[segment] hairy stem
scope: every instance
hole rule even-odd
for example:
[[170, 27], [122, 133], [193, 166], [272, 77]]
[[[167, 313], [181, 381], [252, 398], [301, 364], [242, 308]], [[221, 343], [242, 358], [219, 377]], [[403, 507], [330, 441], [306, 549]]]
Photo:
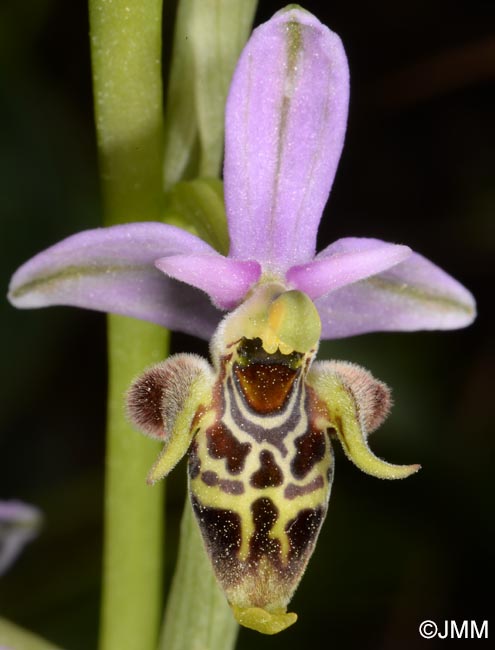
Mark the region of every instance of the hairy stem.
[[[150, 489], [144, 481], [157, 453], [156, 446], [133, 431], [126, 421], [124, 410], [124, 394], [132, 379], [148, 365], [167, 356], [168, 334], [156, 326], [117, 316], [110, 316], [108, 332], [109, 378], [105, 512], [104, 564], [100, 650], [155, 650], [161, 609], [163, 542], [163, 484]], [[106, 225], [139, 220], [159, 220], [162, 209], [162, 172], [163, 146], [161, 57], [162, 0], [90, 0], [90, 27], [95, 109], [102, 189]]]

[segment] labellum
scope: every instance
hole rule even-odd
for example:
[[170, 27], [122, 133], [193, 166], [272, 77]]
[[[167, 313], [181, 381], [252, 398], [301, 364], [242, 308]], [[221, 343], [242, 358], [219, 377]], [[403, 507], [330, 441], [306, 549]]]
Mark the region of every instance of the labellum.
[[306, 568], [326, 514], [333, 475], [332, 437], [340, 438], [349, 457], [364, 470], [385, 478], [398, 478], [415, 472], [419, 466], [392, 466], [372, 456], [366, 441], [367, 434], [381, 423], [389, 411], [389, 390], [363, 369], [348, 363], [314, 361], [321, 330], [319, 315], [311, 300], [302, 291], [288, 291], [276, 282], [259, 285], [239, 308], [225, 317], [210, 345], [214, 368], [195, 355], [180, 354], [147, 370], [132, 386], [128, 395], [129, 417], [142, 432], [165, 441], [164, 450], [148, 477], [151, 484], [167, 474], [189, 448], [189, 488], [192, 505], [212, 566], [239, 623], [270, 635], [292, 625], [298, 616], [286, 612], [288, 604]]

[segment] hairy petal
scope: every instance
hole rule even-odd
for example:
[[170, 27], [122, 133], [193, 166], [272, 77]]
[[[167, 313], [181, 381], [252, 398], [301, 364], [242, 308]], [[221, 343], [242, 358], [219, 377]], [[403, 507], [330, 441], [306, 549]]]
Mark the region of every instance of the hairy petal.
[[374, 239], [358, 238], [345, 238], [335, 242], [318, 254], [314, 260], [306, 264], [292, 267], [287, 273], [287, 280], [295, 287], [304, 292], [312, 299], [316, 299], [330, 292], [386, 270], [404, 260], [411, 255], [411, 250], [406, 246], [393, 244]]
[[14, 307], [33, 308], [54, 305], [69, 305], [125, 315], [157, 323], [168, 328], [194, 334], [206, 339], [210, 337], [222, 316], [206, 297], [193, 287], [185, 286], [167, 277], [154, 266], [155, 260], [165, 255], [185, 253], [215, 253], [208, 244], [179, 228], [159, 223], [133, 223], [87, 231], [71, 236], [37, 255], [18, 269], [12, 278], [9, 290], [9, 298]]
[[216, 253], [193, 255], [171, 255], [158, 260], [154, 263], [158, 269], [171, 277], [196, 287], [206, 292], [217, 306], [222, 309], [230, 309], [236, 306], [245, 295], [249, 289], [259, 278], [261, 274], [261, 266], [255, 261], [245, 261], [233, 260]]
[[37, 536], [42, 522], [42, 515], [39, 509], [34, 506], [18, 501], [0, 501], [0, 575], [6, 572], [19, 555], [26, 544]]
[[305, 10], [292, 7], [277, 13], [272, 19], [255, 30], [242, 54], [232, 81], [226, 112], [226, 142], [224, 174], [226, 207], [231, 241], [231, 255], [236, 258], [255, 258], [268, 269], [282, 274], [291, 265], [304, 263], [314, 256], [317, 228], [332, 184], [343, 144], [347, 117], [349, 79], [346, 56], [340, 38]]
[[322, 339], [338, 338], [375, 331], [389, 331], [444, 330], [462, 328], [472, 323], [476, 315], [476, 304], [473, 296], [464, 286], [437, 266], [419, 254], [413, 253], [407, 260], [384, 272], [344, 287], [314, 301], [322, 321]]

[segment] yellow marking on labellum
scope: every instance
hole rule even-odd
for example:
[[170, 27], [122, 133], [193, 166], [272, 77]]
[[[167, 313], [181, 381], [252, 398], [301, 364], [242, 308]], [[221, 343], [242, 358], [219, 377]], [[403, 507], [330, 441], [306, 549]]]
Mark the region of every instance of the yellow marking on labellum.
[[[190, 489], [201, 505], [223, 510], [234, 512], [240, 516], [242, 533], [241, 544], [238, 554], [240, 560], [245, 561], [249, 558], [249, 543], [255, 529], [252, 519], [251, 509], [251, 500], [247, 494], [229, 494], [223, 491], [219, 485], [209, 486], [202, 481], [201, 475], [190, 481]], [[222, 474], [223, 478], [228, 475]], [[211, 467], [206, 464], [202, 466]]]

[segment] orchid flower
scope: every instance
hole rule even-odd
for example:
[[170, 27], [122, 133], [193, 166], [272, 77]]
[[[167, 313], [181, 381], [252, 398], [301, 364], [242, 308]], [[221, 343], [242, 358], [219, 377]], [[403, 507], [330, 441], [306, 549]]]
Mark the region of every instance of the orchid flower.
[[38, 533], [41, 525], [42, 517], [41, 512], [34, 506], [18, 501], [13, 500], [9, 501], [0, 501], [0, 576], [6, 572], [15, 561], [24, 548]]
[[286, 609], [310, 558], [327, 509], [333, 473], [332, 439], [339, 439], [349, 459], [367, 473], [382, 478], [403, 478], [417, 471], [419, 465], [395, 466], [374, 456], [368, 445], [368, 436], [387, 416], [390, 405], [390, 390], [363, 368], [342, 361], [314, 361], [319, 341], [375, 331], [407, 331], [423, 329], [451, 329], [467, 326], [475, 317], [475, 302], [468, 290], [438, 267], [406, 246], [367, 238], [342, 238], [315, 255], [317, 229], [334, 178], [343, 145], [347, 119], [349, 78], [346, 56], [340, 38], [303, 9], [292, 4], [254, 31], [240, 58], [230, 87], [225, 120], [224, 196], [230, 246], [227, 256], [190, 232], [165, 223], [134, 223], [87, 231], [68, 238], [32, 258], [13, 275], [9, 296], [14, 306], [28, 308], [64, 304], [127, 315], [210, 340], [212, 364], [193, 354], [179, 354], [147, 370], [132, 385], [127, 396], [129, 418], [140, 431], [165, 443], [148, 479], [151, 484], [167, 475], [184, 454], [189, 451], [189, 483], [192, 505], [214, 570], [239, 623], [263, 632], [276, 633], [297, 620]]

